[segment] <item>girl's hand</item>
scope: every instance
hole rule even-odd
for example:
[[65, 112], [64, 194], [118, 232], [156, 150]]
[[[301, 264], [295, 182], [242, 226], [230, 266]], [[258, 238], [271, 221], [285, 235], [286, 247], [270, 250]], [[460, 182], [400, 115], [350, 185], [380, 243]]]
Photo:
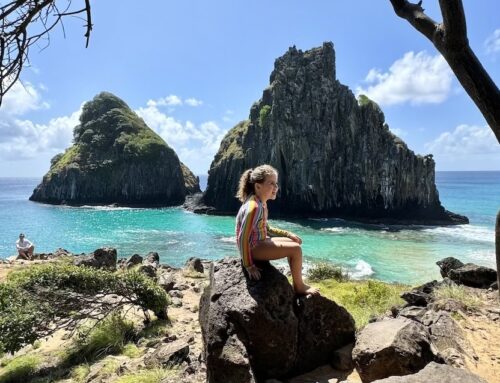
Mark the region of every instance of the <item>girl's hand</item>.
[[290, 239], [299, 244], [302, 244], [302, 239], [296, 235], [294, 234], [290, 234], [289, 237]]
[[261, 277], [261, 272], [260, 274], [261, 269], [257, 268], [255, 265], [251, 265], [253, 266], [246, 267], [246, 269], [249, 275], [250, 279], [257, 280], [259, 280]]

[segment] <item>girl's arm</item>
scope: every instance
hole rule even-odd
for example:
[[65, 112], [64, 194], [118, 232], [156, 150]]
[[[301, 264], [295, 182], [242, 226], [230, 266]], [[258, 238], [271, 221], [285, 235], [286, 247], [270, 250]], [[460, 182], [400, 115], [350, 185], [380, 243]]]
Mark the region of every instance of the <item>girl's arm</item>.
[[274, 227], [273, 227], [268, 224], [267, 225], [267, 232], [272, 235], [274, 236], [283, 237], [290, 237], [291, 233], [288, 231]]

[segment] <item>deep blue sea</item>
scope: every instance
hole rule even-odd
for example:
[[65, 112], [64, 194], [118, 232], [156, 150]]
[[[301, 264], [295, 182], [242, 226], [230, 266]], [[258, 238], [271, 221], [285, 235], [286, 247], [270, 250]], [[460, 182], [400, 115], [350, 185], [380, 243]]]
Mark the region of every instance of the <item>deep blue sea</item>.
[[[272, 206], [270, 210], [272, 225], [293, 231], [302, 237], [306, 268], [315, 262], [326, 261], [342, 265], [356, 278], [374, 278], [386, 281], [396, 281], [414, 284], [440, 277], [435, 261], [451, 255], [461, 260], [495, 268], [494, 231], [495, 218], [500, 205], [500, 172], [437, 172], [436, 181], [441, 201], [446, 209], [469, 217], [471, 224], [449, 227], [365, 225], [338, 219], [286, 221], [272, 220]], [[98, 207], [68, 207], [39, 204], [27, 200], [33, 189], [42, 180], [38, 178], [0, 178], [0, 259], [15, 255], [15, 241], [21, 231], [35, 244], [37, 252], [49, 252], [61, 247], [75, 253], [90, 252], [99, 247], [110, 246], [117, 248], [119, 257], [127, 257], [135, 253], [143, 254], [156, 250], [164, 263], [179, 266], [192, 256], [210, 259], [218, 259], [225, 256], [236, 256], [233, 217], [224, 217], [197, 215], [178, 208], [149, 209]], [[206, 184], [206, 177], [201, 177], [202, 186]]]

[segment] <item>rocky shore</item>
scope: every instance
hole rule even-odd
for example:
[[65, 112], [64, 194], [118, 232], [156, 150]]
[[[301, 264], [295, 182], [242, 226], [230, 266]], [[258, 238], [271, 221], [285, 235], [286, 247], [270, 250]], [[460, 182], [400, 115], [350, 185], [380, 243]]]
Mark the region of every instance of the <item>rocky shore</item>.
[[[161, 264], [159, 255], [155, 252], [118, 259], [116, 250], [103, 248], [88, 254], [75, 255], [63, 249], [48, 254], [36, 254], [33, 261], [11, 259], [0, 263], [0, 281], [4, 283], [9, 273], [53, 263], [68, 263], [84, 269], [107, 270], [112, 273], [122, 273], [133, 270], [147, 276], [168, 294], [170, 302], [165, 308], [166, 320], [155, 319], [150, 323], [144, 323], [139, 311], [129, 307], [126, 315], [136, 328], [136, 333], [124, 352], [104, 355], [83, 365], [61, 367], [61, 353], [54, 352], [70, 347], [74, 335], [63, 330], [23, 348], [12, 356], [6, 355], [0, 361], [0, 381], [43, 381], [72, 382], [238, 382], [295, 383], [318, 382], [437, 382], [494, 382], [500, 371], [500, 313], [495, 271], [449, 258], [438, 262], [444, 280], [430, 282], [406, 291], [402, 296], [405, 302], [372, 319], [365, 327], [357, 328], [351, 315], [344, 307], [325, 297], [296, 297], [286, 277], [269, 263], [262, 264], [264, 278], [260, 282], [248, 281], [235, 257], [213, 262], [190, 258], [182, 269]], [[13, 365], [29, 358], [40, 361], [22, 380], [12, 378]], [[437, 293], [444, 288], [457, 289], [476, 298], [475, 304], [459, 298], [442, 297]], [[100, 299], [112, 302], [121, 298], [103, 295]], [[141, 380], [147, 373], [151, 380]]]

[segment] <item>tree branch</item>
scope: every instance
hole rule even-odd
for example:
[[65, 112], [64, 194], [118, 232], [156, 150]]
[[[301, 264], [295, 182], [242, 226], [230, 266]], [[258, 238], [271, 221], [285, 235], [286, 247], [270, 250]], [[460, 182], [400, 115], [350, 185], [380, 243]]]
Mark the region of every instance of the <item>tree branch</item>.
[[468, 45], [466, 22], [462, 1], [460, 0], [439, 0], [441, 11], [443, 17], [444, 31], [444, 37], [446, 46], [450, 49], [459, 49], [464, 46]]
[[426, 16], [420, 2], [414, 5], [406, 0], [390, 0], [396, 14], [400, 17], [405, 19], [416, 29], [429, 39], [446, 60], [462, 86], [479, 109], [500, 144], [500, 91], [480, 62], [470, 47], [467, 38], [465, 16], [461, 0], [440, 0], [441, 11], [444, 19], [444, 24], [439, 24]]
[[[58, 11], [57, 0], [19, 0], [10, 2], [0, 7], [0, 88], [0, 105], [5, 94], [9, 91], [19, 78], [21, 72], [28, 59], [29, 48], [40, 39], [45, 37], [50, 41], [50, 32], [56, 25], [61, 24], [64, 17], [82, 13], [86, 13], [86, 47], [88, 47], [90, 35], [92, 29], [90, 0], [64, 0], [63, 12]], [[71, 9], [73, 2], [84, 2], [83, 8], [73, 11]]]
[[420, 1], [416, 4], [411, 3], [406, 0], [390, 0], [396, 14], [400, 17], [407, 20], [411, 25], [426, 37], [434, 44], [436, 39], [436, 34], [440, 32], [442, 28], [441, 24], [438, 23], [426, 15], [421, 5], [423, 1]]

